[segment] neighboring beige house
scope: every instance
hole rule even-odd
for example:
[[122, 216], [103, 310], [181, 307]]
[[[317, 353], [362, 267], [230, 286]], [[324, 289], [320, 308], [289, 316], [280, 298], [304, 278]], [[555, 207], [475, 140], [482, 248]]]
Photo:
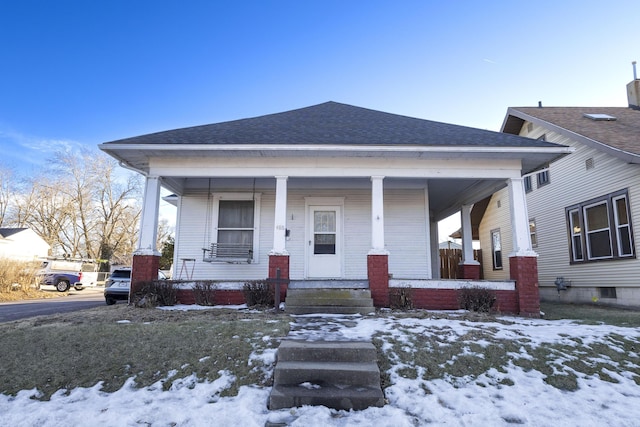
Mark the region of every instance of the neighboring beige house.
[[[218, 290], [236, 293], [226, 301], [237, 301], [242, 298], [242, 285], [248, 280], [274, 279], [278, 274], [290, 287], [362, 287], [370, 289], [375, 305], [388, 307], [390, 287], [414, 286], [416, 306], [439, 308], [457, 308], [456, 292], [461, 285], [451, 281], [437, 281], [439, 273], [437, 222], [462, 209], [464, 224], [469, 224], [468, 214], [472, 204], [507, 186], [511, 191], [512, 221], [520, 246], [512, 258], [522, 273], [494, 286], [505, 294], [500, 309], [535, 316], [539, 315], [537, 280], [528, 273], [535, 263], [528, 240], [522, 176], [571, 151], [568, 147], [534, 139], [396, 115], [333, 102], [270, 115], [144, 135], [101, 144], [100, 148], [128, 167], [147, 177], [139, 245], [133, 260], [132, 287], [156, 275], [159, 256], [156, 246], [160, 186], [176, 194], [177, 215], [174, 266], [192, 280], [219, 280]], [[479, 265], [473, 258], [470, 232], [463, 237], [463, 278], [479, 278]]]
[[[640, 80], [636, 79], [627, 86], [629, 107], [543, 107], [509, 108], [501, 132], [543, 140], [573, 147], [575, 152], [551, 163], [545, 168], [526, 175], [524, 182], [533, 251], [538, 253], [538, 273], [541, 299], [546, 300], [557, 300], [569, 302], [589, 302], [594, 301], [631, 306], [640, 306], [640, 261], [638, 257], [640, 226], [640, 89]], [[509, 198], [503, 189], [490, 197], [478, 228], [483, 251], [484, 274], [487, 279], [507, 278], [510, 274], [505, 257], [512, 251]]]
[[35, 232], [28, 228], [0, 228], [0, 258], [5, 258], [20, 261], [31, 261], [46, 257], [50, 249], [50, 245], [39, 236]]

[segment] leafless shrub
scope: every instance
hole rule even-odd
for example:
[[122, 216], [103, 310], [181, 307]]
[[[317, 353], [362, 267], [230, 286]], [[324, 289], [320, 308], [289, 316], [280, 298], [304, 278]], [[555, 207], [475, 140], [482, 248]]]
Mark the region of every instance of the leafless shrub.
[[214, 305], [216, 288], [216, 283], [212, 281], [199, 281], [194, 284], [193, 289], [194, 296], [196, 304], [204, 306], [210, 306]]
[[273, 306], [274, 302], [274, 291], [268, 282], [264, 281], [254, 281], [250, 282], [246, 282], [243, 287], [243, 291], [246, 303], [248, 307], [259, 306]]
[[492, 309], [497, 299], [495, 293], [489, 289], [475, 286], [477, 287], [470, 287], [461, 289], [458, 296], [458, 300], [461, 308], [471, 311], [489, 313]]
[[390, 308], [395, 309], [404, 310], [408, 310], [413, 309], [413, 292], [412, 288], [405, 287], [403, 288], [392, 288], [389, 293]]

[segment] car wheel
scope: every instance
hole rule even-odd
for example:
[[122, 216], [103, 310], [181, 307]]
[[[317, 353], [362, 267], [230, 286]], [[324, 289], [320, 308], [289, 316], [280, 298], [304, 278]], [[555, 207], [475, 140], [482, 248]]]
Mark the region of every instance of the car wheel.
[[105, 300], [107, 305], [112, 305], [116, 304], [116, 300], [112, 298], [107, 297]]
[[64, 292], [68, 290], [70, 288], [70, 284], [69, 281], [65, 280], [59, 280], [56, 285], [56, 289], [60, 292]]

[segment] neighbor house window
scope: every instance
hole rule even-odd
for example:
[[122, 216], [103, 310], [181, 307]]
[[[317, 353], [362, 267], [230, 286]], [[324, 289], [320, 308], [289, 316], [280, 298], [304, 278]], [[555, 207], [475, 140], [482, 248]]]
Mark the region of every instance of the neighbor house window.
[[571, 247], [570, 253], [572, 262], [598, 261], [633, 257], [634, 250], [629, 212], [629, 204], [627, 190], [622, 190], [570, 207], [566, 208]]
[[502, 259], [501, 240], [500, 233], [500, 229], [496, 230], [492, 230], [491, 233], [492, 248], [493, 268], [495, 270], [500, 270], [503, 268]]
[[530, 175], [524, 177], [524, 188], [527, 193], [531, 191], [532, 191], [533, 187], [532, 186], [532, 180]]
[[549, 174], [549, 170], [547, 169], [537, 174], [537, 183], [538, 187], [541, 187], [545, 185], [549, 184], [550, 180]]

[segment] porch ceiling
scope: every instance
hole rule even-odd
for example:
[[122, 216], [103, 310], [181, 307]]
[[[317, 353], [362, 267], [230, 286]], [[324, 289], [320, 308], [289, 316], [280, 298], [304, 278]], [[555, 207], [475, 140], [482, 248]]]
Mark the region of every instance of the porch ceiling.
[[[435, 222], [443, 219], [460, 210], [460, 206], [464, 204], [473, 204], [489, 196], [498, 190], [505, 187], [508, 183], [503, 179], [466, 179], [458, 178], [426, 179], [384, 178], [384, 190], [401, 189], [428, 189], [430, 208]], [[223, 188], [238, 191], [258, 192], [275, 191], [275, 178], [269, 178], [249, 178], [186, 178], [164, 177], [162, 180], [165, 187], [179, 195], [189, 192], [201, 192], [210, 189]], [[344, 189], [370, 191], [372, 186], [369, 177], [343, 179], [339, 178], [302, 178], [290, 177], [287, 184], [289, 191], [298, 190], [339, 190]]]

